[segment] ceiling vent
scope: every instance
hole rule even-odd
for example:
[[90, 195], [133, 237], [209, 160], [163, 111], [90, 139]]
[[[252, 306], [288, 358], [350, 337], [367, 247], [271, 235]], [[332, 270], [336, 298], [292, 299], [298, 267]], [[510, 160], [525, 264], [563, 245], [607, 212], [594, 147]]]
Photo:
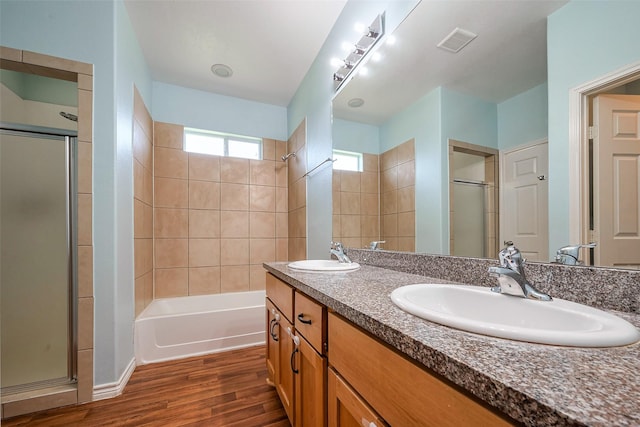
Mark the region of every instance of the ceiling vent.
[[436, 46], [436, 47], [455, 53], [459, 52], [461, 49], [477, 37], [477, 35], [469, 31], [460, 28], [456, 28]]

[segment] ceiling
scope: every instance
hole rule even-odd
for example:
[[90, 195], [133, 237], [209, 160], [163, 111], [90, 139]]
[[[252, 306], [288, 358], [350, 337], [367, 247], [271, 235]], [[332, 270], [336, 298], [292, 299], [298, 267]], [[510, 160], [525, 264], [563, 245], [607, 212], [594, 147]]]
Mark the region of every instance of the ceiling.
[[[333, 111], [337, 117], [366, 123], [379, 124], [439, 86], [489, 102], [499, 103], [547, 81], [546, 28], [546, 17], [565, 4], [568, 0], [498, 0], [446, 1], [422, 0], [393, 34], [396, 40], [395, 45], [382, 44], [378, 51], [383, 58], [379, 63], [367, 63], [368, 75], [354, 77], [334, 100]], [[453, 53], [437, 48], [437, 44], [457, 27], [476, 33], [477, 37], [459, 52]], [[347, 101], [354, 98], [363, 98], [366, 104], [356, 109], [347, 107]]]
[[[125, 0], [125, 4], [153, 80], [190, 88], [281, 106], [287, 106], [301, 83], [347, 1], [345, 0]], [[227, 79], [216, 76], [211, 72], [211, 66], [218, 63], [226, 64], [233, 69], [233, 75]]]
[[[288, 105], [348, 0], [125, 0], [126, 7], [153, 79], [157, 81], [280, 106]], [[546, 81], [546, 18], [568, 0], [423, 0], [395, 32], [397, 43], [392, 48], [380, 47], [385, 60], [370, 67], [370, 76], [352, 80], [336, 100], [334, 110], [340, 117], [378, 124], [434, 88], [441, 86], [492, 102], [500, 102]], [[439, 49], [435, 45], [457, 27], [475, 32], [479, 36], [456, 55]], [[214, 63], [224, 63], [234, 70], [230, 78], [215, 77], [210, 68]], [[357, 111], [340, 106], [353, 97], [365, 98], [365, 105]]]

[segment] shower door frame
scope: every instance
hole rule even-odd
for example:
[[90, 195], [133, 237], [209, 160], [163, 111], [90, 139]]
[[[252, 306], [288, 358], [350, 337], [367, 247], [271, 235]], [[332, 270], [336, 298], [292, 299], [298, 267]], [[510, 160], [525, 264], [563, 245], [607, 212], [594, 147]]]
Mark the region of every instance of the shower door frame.
[[4, 122], [0, 122], [0, 133], [21, 136], [60, 140], [64, 137], [65, 151], [66, 193], [67, 221], [66, 225], [67, 245], [67, 268], [69, 281], [67, 301], [68, 305], [68, 323], [67, 362], [67, 379], [52, 379], [6, 387], [2, 388], [3, 394], [8, 394], [40, 389], [44, 387], [65, 384], [77, 384], [78, 318], [78, 306], [77, 247], [77, 169], [78, 161], [77, 146], [78, 140], [76, 131]]

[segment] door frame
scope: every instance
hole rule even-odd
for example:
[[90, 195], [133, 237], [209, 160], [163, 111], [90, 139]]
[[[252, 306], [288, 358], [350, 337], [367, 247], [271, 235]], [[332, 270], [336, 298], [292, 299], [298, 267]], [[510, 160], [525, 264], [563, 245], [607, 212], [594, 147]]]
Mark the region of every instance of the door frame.
[[499, 242], [499, 187], [499, 170], [500, 159], [498, 150], [490, 147], [477, 145], [449, 138], [448, 141], [448, 151], [449, 211], [449, 254], [452, 254], [454, 249], [453, 232], [453, 216], [454, 212], [453, 199], [453, 177], [452, 173], [453, 155], [453, 151], [480, 156], [485, 158], [485, 177], [484, 181], [487, 186], [487, 198], [485, 207], [486, 211], [485, 220], [485, 254], [490, 254], [497, 253], [500, 247]]
[[[569, 217], [577, 220], [569, 222], [569, 237], [571, 242], [584, 243], [590, 241], [589, 216], [589, 112], [590, 114], [589, 97], [607, 91], [635, 80], [640, 79], [640, 61], [638, 61], [589, 81], [570, 90], [569, 99]], [[570, 189], [578, 189], [574, 192]]]
[[[503, 186], [505, 182], [505, 169], [506, 165], [505, 160], [506, 155], [514, 152], [526, 149], [543, 144], [547, 144], [547, 157], [549, 150], [549, 141], [547, 137], [532, 141], [504, 150], [500, 150], [499, 155], [500, 172], [499, 179], [500, 186]], [[503, 219], [505, 214], [504, 209], [505, 204], [504, 197], [504, 191], [501, 191], [499, 197], [499, 205], [500, 207], [499, 214]], [[505, 236], [504, 221], [500, 221], [499, 236], [501, 242], [505, 241], [504, 234]], [[547, 247], [548, 245], [549, 237], [547, 232]]]

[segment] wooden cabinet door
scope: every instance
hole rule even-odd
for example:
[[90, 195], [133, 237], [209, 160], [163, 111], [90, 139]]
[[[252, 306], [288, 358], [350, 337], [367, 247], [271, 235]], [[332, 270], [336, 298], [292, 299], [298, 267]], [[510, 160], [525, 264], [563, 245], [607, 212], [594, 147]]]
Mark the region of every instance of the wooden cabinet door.
[[294, 424], [294, 375], [292, 368], [292, 359], [295, 357], [293, 352], [295, 347], [293, 342], [294, 332], [292, 324], [282, 315], [280, 321], [274, 329], [277, 333], [278, 340], [277, 345], [278, 349], [277, 364], [275, 371], [275, 381], [276, 389], [289, 419], [292, 425]]
[[294, 362], [295, 366], [295, 427], [326, 427], [326, 381], [327, 363], [326, 359], [316, 352], [303, 336], [298, 336], [296, 341], [298, 344]]
[[279, 364], [278, 339], [279, 341], [277, 326], [281, 316], [279, 312], [275, 307], [271, 301], [267, 297], [266, 302], [266, 338], [265, 342], [267, 343], [266, 348], [267, 381], [267, 382], [275, 387], [276, 371]]
[[328, 413], [329, 427], [378, 427], [387, 426], [384, 422], [346, 382], [336, 374], [333, 369], [329, 369], [328, 378]]

